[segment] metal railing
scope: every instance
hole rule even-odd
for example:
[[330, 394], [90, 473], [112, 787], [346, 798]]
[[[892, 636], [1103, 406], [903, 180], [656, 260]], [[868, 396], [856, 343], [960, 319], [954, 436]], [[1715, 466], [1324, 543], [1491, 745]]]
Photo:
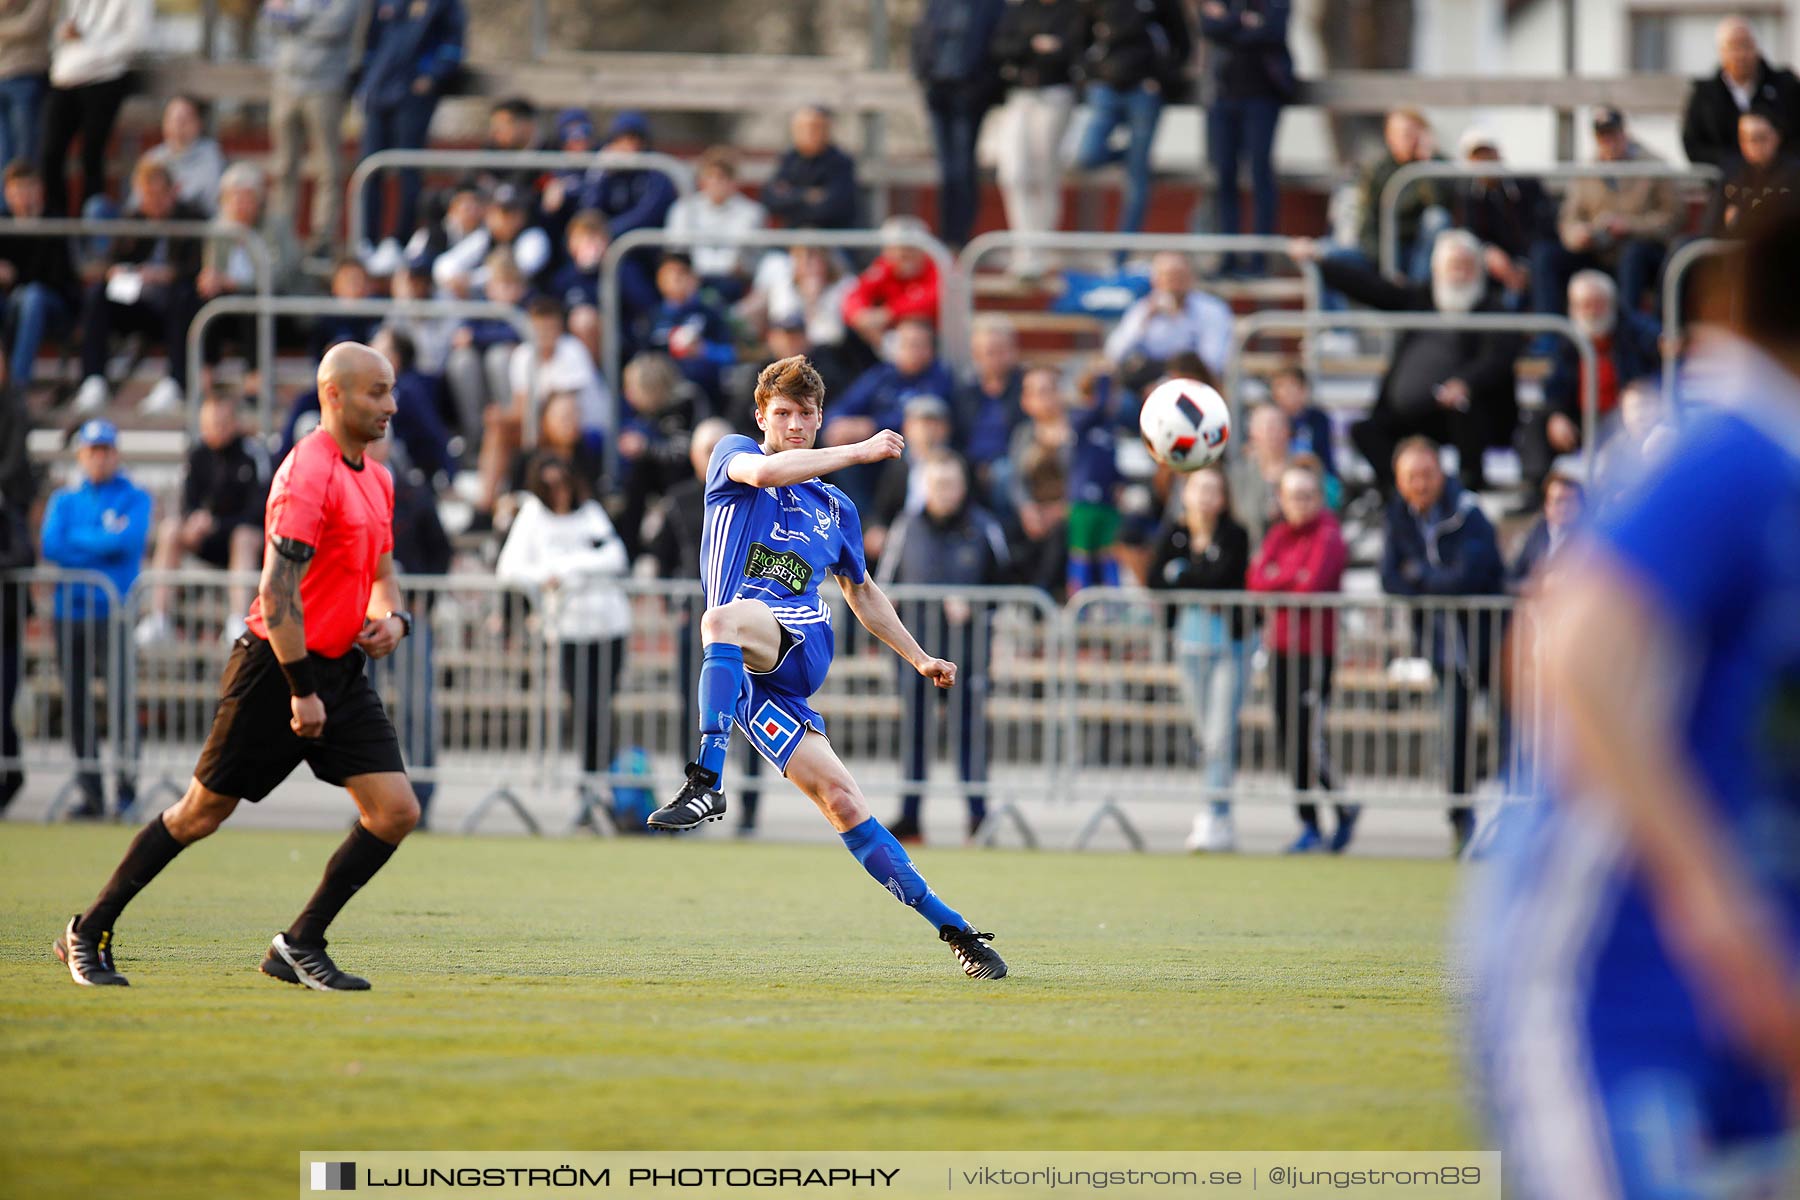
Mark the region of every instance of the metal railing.
[[1595, 465], [1593, 450], [1599, 430], [1597, 403], [1598, 359], [1591, 339], [1566, 317], [1547, 314], [1457, 314], [1361, 311], [1341, 312], [1262, 311], [1242, 316], [1234, 325], [1222, 392], [1232, 410], [1234, 423], [1242, 420], [1241, 388], [1244, 350], [1254, 335], [1271, 330], [1311, 332], [1323, 329], [1367, 329], [1385, 331], [1420, 331], [1530, 333], [1546, 332], [1561, 335], [1574, 344], [1580, 357], [1582, 420], [1582, 442], [1586, 470], [1591, 481]]
[[363, 245], [366, 235], [361, 198], [365, 184], [378, 172], [397, 169], [418, 170], [436, 169], [493, 170], [520, 169], [550, 171], [566, 170], [641, 169], [658, 171], [668, 176], [681, 196], [693, 192], [693, 167], [675, 156], [659, 152], [614, 152], [600, 151], [581, 153], [556, 150], [519, 150], [396, 149], [379, 151], [362, 159], [353, 170], [346, 186], [348, 245], [354, 249]]
[[[165, 237], [186, 240], [231, 240], [243, 246], [252, 259], [256, 270], [256, 298], [266, 301], [274, 299], [274, 257], [268, 243], [257, 230], [210, 221], [174, 220], [149, 220], [134, 218], [0, 218], [0, 235], [12, 237], [49, 237], [67, 239], [77, 237]], [[274, 329], [270, 321], [259, 316], [257, 327], [257, 356], [262, 363], [274, 363]], [[196, 374], [189, 375], [189, 431], [197, 430], [198, 412], [194, 403]], [[171, 360], [182, 348], [171, 345], [165, 349]], [[190, 356], [190, 366], [198, 369], [198, 357]], [[79, 319], [78, 313], [72, 315], [72, 325]]]
[[1434, 161], [1404, 163], [1387, 181], [1378, 200], [1378, 235], [1379, 267], [1384, 275], [1393, 276], [1398, 272], [1398, 203], [1404, 191], [1425, 179], [1528, 178], [1542, 180], [1561, 180], [1591, 178], [1660, 179], [1697, 184], [1716, 184], [1721, 174], [1718, 168], [1708, 165], [1681, 166], [1657, 162], [1621, 162], [1565, 163], [1536, 167], [1497, 163], [1474, 165]]
[[1663, 285], [1663, 332], [1674, 352], [1662, 355], [1662, 390], [1666, 401], [1672, 405], [1677, 401], [1682, 341], [1685, 337], [1682, 286], [1688, 273], [1704, 258], [1723, 256], [1742, 249], [1742, 242], [1718, 238], [1699, 238], [1684, 244], [1671, 255], [1664, 268]]
[[600, 263], [599, 289], [604, 336], [604, 367], [608, 383], [618, 394], [621, 381], [620, 337], [623, 317], [618, 276], [621, 262], [631, 250], [650, 247], [689, 246], [774, 250], [800, 246], [834, 249], [877, 249], [892, 244], [912, 246], [924, 252], [936, 264], [939, 280], [939, 343], [945, 356], [959, 367], [965, 363], [968, 328], [961, 321], [964, 311], [959, 302], [955, 259], [943, 243], [929, 234], [909, 232], [888, 235], [879, 230], [759, 230], [736, 234], [671, 232], [665, 229], [637, 229], [611, 241]]

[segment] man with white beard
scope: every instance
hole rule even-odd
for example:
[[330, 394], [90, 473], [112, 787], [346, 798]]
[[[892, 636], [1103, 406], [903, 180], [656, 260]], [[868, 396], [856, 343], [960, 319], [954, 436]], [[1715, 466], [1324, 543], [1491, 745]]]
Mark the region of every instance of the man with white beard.
[[[1595, 408], [1597, 413], [1596, 440], [1608, 432], [1625, 387], [1635, 381], [1660, 375], [1660, 324], [1652, 318], [1620, 307], [1615, 282], [1602, 271], [1588, 268], [1571, 277], [1567, 293], [1569, 318], [1594, 344], [1597, 361]], [[1579, 354], [1573, 343], [1559, 339], [1551, 370], [1543, 385], [1544, 406], [1523, 418], [1516, 444], [1527, 489], [1526, 506], [1516, 516], [1535, 510], [1556, 456], [1578, 451], [1582, 444], [1583, 396]]]
[[[1487, 448], [1509, 445], [1518, 419], [1514, 365], [1523, 341], [1515, 334], [1470, 330], [1414, 330], [1401, 333], [1369, 417], [1351, 427], [1351, 439], [1369, 463], [1385, 496], [1393, 494], [1393, 452], [1403, 439], [1421, 435], [1458, 448], [1462, 487], [1476, 492], [1486, 487], [1481, 458]], [[1325, 259], [1320, 243], [1302, 238], [1289, 245], [1295, 260], [1317, 262], [1323, 284], [1368, 307], [1387, 311], [1436, 312], [1448, 315], [1502, 312], [1499, 290], [1490, 286], [1479, 241], [1465, 230], [1450, 230], [1439, 235], [1432, 250], [1430, 284], [1396, 283], [1367, 268], [1346, 261]]]

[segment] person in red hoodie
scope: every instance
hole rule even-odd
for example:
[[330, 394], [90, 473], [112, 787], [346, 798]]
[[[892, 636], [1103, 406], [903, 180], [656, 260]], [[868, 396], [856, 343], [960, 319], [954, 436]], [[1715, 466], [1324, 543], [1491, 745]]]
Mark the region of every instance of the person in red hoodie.
[[861, 274], [854, 289], [845, 297], [843, 310], [845, 322], [879, 355], [886, 332], [904, 319], [922, 318], [936, 328], [938, 321], [940, 284], [937, 265], [916, 243], [896, 241], [897, 237], [928, 233], [927, 227], [917, 217], [891, 217], [880, 226], [885, 242], [880, 256]]
[[[1315, 775], [1322, 790], [1334, 790], [1324, 750], [1323, 712], [1330, 694], [1336, 625], [1335, 609], [1322, 606], [1278, 607], [1267, 631], [1277, 741], [1298, 792], [1311, 791]], [[1322, 479], [1313, 467], [1291, 462], [1279, 479], [1278, 504], [1281, 520], [1270, 527], [1245, 580], [1251, 592], [1318, 594], [1339, 592], [1348, 552], [1337, 521], [1324, 507]], [[1317, 806], [1306, 802], [1297, 808], [1303, 829], [1288, 853], [1341, 852], [1349, 843], [1358, 814], [1356, 805], [1336, 805], [1337, 827], [1328, 844], [1320, 833]]]

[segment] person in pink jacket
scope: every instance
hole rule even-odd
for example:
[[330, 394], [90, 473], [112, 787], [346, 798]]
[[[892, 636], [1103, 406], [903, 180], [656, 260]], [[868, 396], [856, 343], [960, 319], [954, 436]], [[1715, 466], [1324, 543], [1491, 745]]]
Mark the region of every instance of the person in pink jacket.
[[[1297, 792], [1311, 791], [1315, 776], [1321, 789], [1334, 790], [1324, 749], [1324, 709], [1330, 693], [1337, 616], [1333, 608], [1313, 605], [1277, 608], [1266, 628], [1277, 741]], [[1245, 583], [1252, 592], [1316, 594], [1339, 592], [1348, 554], [1337, 520], [1324, 508], [1322, 479], [1314, 468], [1291, 462], [1281, 475], [1277, 494], [1281, 520], [1270, 527], [1250, 566]], [[1328, 844], [1320, 832], [1316, 805], [1308, 803], [1297, 806], [1303, 830], [1288, 852], [1342, 851], [1349, 843], [1358, 813], [1356, 806], [1336, 805], [1337, 827]]]

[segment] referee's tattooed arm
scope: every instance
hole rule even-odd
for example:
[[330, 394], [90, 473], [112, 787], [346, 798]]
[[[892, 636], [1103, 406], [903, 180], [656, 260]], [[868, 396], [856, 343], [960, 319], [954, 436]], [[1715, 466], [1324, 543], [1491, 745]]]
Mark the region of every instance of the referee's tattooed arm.
[[[314, 553], [313, 547], [290, 538], [270, 538], [271, 553], [266, 554], [259, 589], [262, 613], [269, 640], [278, 661], [285, 666], [305, 663], [307, 654], [300, 584], [308, 570]], [[292, 697], [293, 727], [302, 737], [313, 737], [322, 732], [325, 716], [323, 703], [315, 693]]]

